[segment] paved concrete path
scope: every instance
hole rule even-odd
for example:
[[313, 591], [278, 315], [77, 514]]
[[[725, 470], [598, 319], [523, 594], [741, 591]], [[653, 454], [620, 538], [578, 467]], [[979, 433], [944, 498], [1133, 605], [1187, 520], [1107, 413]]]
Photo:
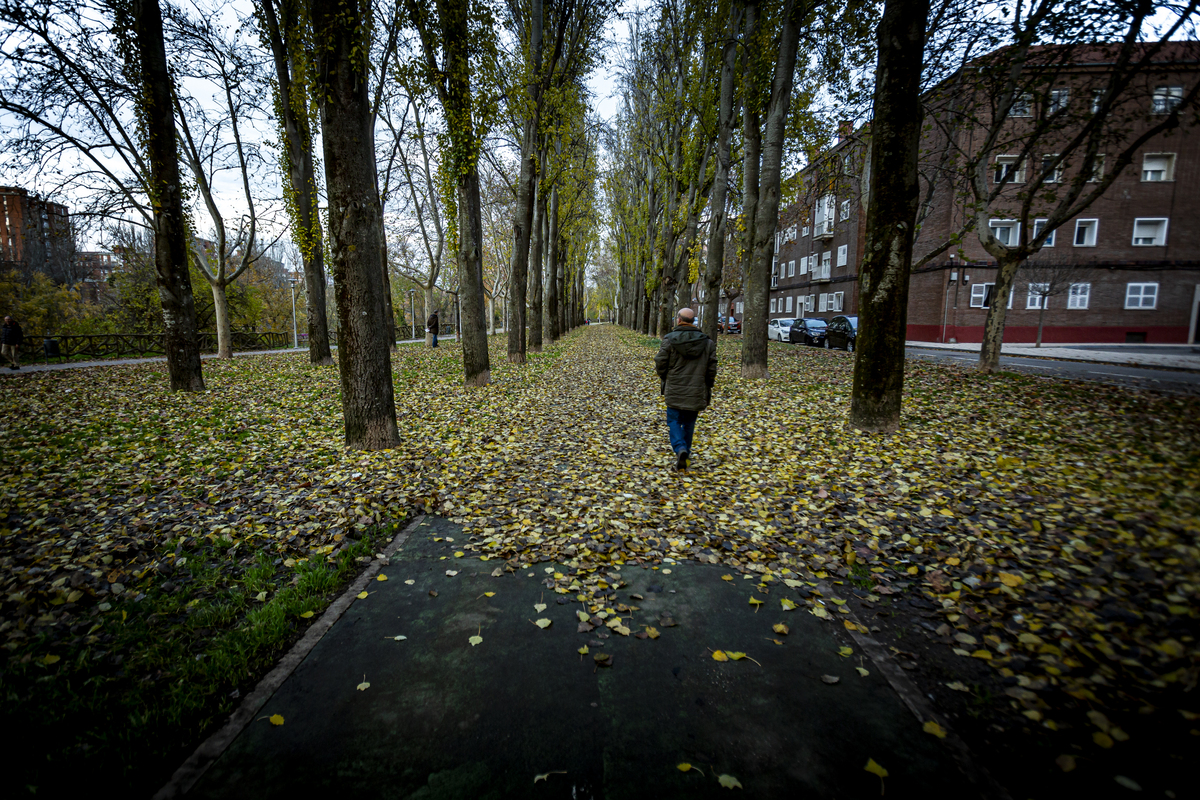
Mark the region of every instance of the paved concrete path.
[[[698, 798], [727, 796], [717, 776], [734, 776], [750, 798], [834, 798], [903, 797], [979, 796], [954, 760], [947, 742], [928, 734], [875, 666], [856, 645], [850, 658], [838, 654], [850, 642], [839, 623], [823, 623], [801, 609], [784, 614], [779, 599], [796, 591], [780, 586], [757, 613], [748, 602], [751, 580], [722, 581], [723, 568], [692, 563], [665, 565], [661, 572], [624, 565], [615, 599], [639, 607], [628, 627], [656, 626], [660, 639], [640, 639], [606, 631], [578, 632], [576, 612], [584, 608], [541, 584], [559, 565], [543, 564], [493, 578], [491, 572], [503, 563], [454, 558], [462, 531], [444, 519], [426, 518], [381, 571], [387, 582], [369, 581], [367, 598], [356, 599], [195, 785], [188, 797], [241, 798], [328, 796], [399, 798]], [[715, 662], [712, 649], [743, 651], [757, 661]], [[863, 769], [872, 758], [889, 772], [884, 781]], [[595, 653], [610, 654], [612, 667], [596, 666]], [[786, 637], [771, 630], [780, 621], [792, 627]], [[542, 617], [554, 623], [544, 631], [533, 623]]]
[[[1164, 345], [1158, 346], [1113, 344], [1109, 345], [1046, 345], [1039, 347], [1029, 344], [1014, 344], [1004, 343], [1001, 349], [1002, 355], [1072, 361], [1077, 361], [1145, 367], [1200, 371], [1200, 345]], [[910, 341], [906, 343], [906, 349], [920, 349], [965, 352], [979, 354], [980, 344], [950, 344]]]

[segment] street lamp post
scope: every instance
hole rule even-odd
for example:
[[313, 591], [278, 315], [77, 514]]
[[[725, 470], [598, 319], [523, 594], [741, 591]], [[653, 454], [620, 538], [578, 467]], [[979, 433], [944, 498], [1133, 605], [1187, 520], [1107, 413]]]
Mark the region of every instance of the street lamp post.
[[411, 338], [415, 340], [415, 289], [409, 289], [410, 297], [410, 314]]
[[293, 325], [293, 348], [298, 350], [298, 337], [295, 292], [296, 280], [294, 277], [289, 279], [291, 290]]

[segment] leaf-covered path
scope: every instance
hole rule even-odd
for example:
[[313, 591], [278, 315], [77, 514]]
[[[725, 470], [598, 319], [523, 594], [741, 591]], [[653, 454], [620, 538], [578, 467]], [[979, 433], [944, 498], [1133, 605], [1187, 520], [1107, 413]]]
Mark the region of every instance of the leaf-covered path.
[[[622, 562], [664, 568], [681, 559], [723, 564], [739, 582], [792, 596], [803, 610], [841, 624], [814, 584], [830, 580], [870, 626], [889, 636], [910, 605], [924, 613], [921, 658], [949, 670], [987, 669], [1003, 699], [987, 706], [1007, 730], [1026, 731], [1082, 762], [1133, 747], [1131, 725], [1180, 729], [1183, 747], [1195, 745], [1189, 689], [1197, 683], [1197, 550], [1200, 435], [1197, 399], [969, 371], [910, 361], [902, 433], [883, 440], [845, 429], [852, 361], [848, 354], [772, 345], [772, 380], [751, 383], [737, 378], [738, 343], [723, 341], [713, 407], [700, 417], [692, 471], [674, 473], [651, 359], [655, 344], [612, 326], [592, 326], [514, 368], [493, 350], [493, 384], [479, 391], [462, 388], [456, 348], [402, 349], [392, 357], [402, 444], [397, 450], [363, 455], [342, 449], [336, 369], [312, 369], [297, 355], [206, 363], [206, 394], [169, 394], [159, 364], [46, 374], [0, 384], [9, 415], [0, 431], [5, 463], [0, 530], [7, 685], [20, 692], [39, 681], [24, 714], [77, 678], [93, 681], [89, 715], [140, 713], [129, 737], [165, 726], [189, 743], [306, 623], [338, 579], [379, 540], [379, 529], [414, 507], [452, 516], [468, 533], [457, 558], [486, 560], [506, 569], [544, 560], [569, 564], [555, 592], [595, 606], [609, 596], [597, 569]], [[69, 704], [51, 720], [70, 732], [56, 758], [80, 757]], [[958, 693], [938, 685], [939, 702], [954, 703]]]

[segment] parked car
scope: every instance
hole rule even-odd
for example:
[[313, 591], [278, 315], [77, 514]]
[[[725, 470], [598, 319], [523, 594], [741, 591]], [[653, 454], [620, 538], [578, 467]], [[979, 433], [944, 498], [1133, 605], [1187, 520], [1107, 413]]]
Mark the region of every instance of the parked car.
[[795, 320], [789, 331], [788, 335], [791, 342], [820, 347], [825, 341], [827, 326], [826, 320], [819, 318], [801, 318]]
[[768, 340], [774, 340], [782, 342], [789, 341], [788, 337], [788, 333], [794, 320], [790, 318], [784, 318], [770, 320], [768, 327]]
[[825, 345], [826, 349], [843, 349], [853, 352], [856, 348], [856, 340], [858, 320], [858, 316], [836, 316], [830, 322], [826, 331]]
[[720, 316], [718, 319], [718, 328], [721, 333], [738, 334], [742, 333], [741, 323], [736, 317], [730, 316]]

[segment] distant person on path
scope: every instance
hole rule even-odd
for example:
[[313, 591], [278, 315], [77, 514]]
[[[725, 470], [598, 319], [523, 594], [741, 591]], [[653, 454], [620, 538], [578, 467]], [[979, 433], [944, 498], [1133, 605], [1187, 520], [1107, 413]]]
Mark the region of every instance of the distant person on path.
[[427, 321], [427, 329], [432, 333], [432, 342], [431, 346], [435, 348], [438, 347], [438, 343], [439, 319], [438, 312], [435, 310], [429, 317]]
[[695, 325], [695, 311], [686, 307], [679, 310], [672, 331], [663, 337], [660, 349], [655, 358], [656, 371], [661, 380], [667, 407], [666, 414], [672, 448], [676, 455], [676, 470], [686, 470], [692, 450], [693, 434], [698, 413], [708, 406], [717, 372], [716, 344]]
[[10, 316], [5, 316], [0, 337], [2, 341], [2, 356], [8, 361], [11, 370], [20, 370], [19, 361], [19, 348], [23, 341], [23, 332], [19, 324]]

